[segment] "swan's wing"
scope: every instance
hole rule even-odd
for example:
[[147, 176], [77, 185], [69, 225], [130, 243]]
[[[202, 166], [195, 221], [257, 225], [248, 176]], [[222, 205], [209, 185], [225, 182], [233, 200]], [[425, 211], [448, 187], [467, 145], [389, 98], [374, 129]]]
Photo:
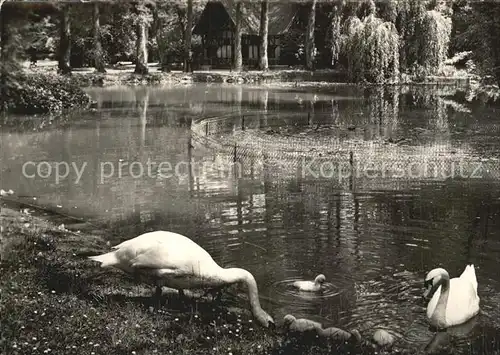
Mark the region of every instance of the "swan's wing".
[[115, 247], [118, 258], [124, 263], [134, 268], [162, 269], [175, 271], [175, 273], [188, 274], [194, 274], [199, 273], [201, 269], [209, 269], [216, 264], [208, 253], [197, 244], [188, 238], [179, 234], [163, 231], [156, 231], [144, 234], [132, 239], [123, 242]]
[[467, 265], [462, 273], [459, 277], [459, 278], [463, 278], [467, 277], [468, 273], [469, 275], [470, 265]]
[[448, 298], [446, 310], [446, 321], [451, 325], [455, 325], [463, 323], [475, 315], [479, 310], [479, 299], [473, 285], [468, 278], [455, 278], [450, 281], [450, 292]]
[[176, 274], [198, 274], [203, 270], [208, 270], [217, 265], [208, 253], [196, 244], [186, 243], [173, 242], [169, 240], [161, 240], [151, 244], [147, 248], [141, 249], [131, 261], [131, 266], [135, 268], [167, 269], [175, 271]]
[[472, 264], [468, 267], [470, 267], [470, 280], [473, 285], [474, 289], [477, 295], [478, 282], [477, 281], [474, 265]]
[[151, 233], [146, 233], [131, 239], [126, 240], [119, 244], [112, 247], [112, 249], [118, 250], [126, 248], [136, 248], [143, 247], [147, 248], [151, 243], [156, 243], [157, 239], [155, 238], [155, 234]]
[[[475, 274], [471, 275], [474, 276], [474, 280], [469, 280], [469, 290], [468, 295], [469, 293], [468, 302], [468, 306], [467, 308], [469, 317], [475, 316], [479, 311], [480, 307], [479, 306], [480, 299], [477, 294], [477, 282], [475, 279]], [[472, 267], [472, 272], [474, 272], [473, 269]]]
[[131, 266], [135, 268], [171, 269], [175, 269], [182, 268], [183, 261], [179, 257], [179, 252], [178, 252], [162, 243], [158, 242], [147, 246], [147, 247], [136, 250], [136, 254], [134, 258], [131, 259]]
[[477, 289], [478, 285], [476, 277], [475, 269], [473, 264], [469, 264], [471, 265], [467, 265], [465, 269], [459, 278], [471, 283], [472, 284], [475, 291], [477, 294]]

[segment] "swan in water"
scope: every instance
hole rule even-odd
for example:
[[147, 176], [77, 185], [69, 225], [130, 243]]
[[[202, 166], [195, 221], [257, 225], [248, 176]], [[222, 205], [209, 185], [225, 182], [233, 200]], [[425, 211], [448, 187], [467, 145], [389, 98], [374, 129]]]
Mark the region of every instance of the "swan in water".
[[313, 291], [311, 292], [319, 291], [321, 288], [326, 279], [324, 275], [322, 274], [321, 274], [316, 277], [314, 281], [294, 281], [293, 286], [303, 291]]
[[427, 316], [431, 325], [438, 329], [442, 329], [457, 325], [464, 323], [479, 313], [479, 309], [480, 298], [478, 297], [477, 290], [478, 285], [475, 272], [474, 265], [468, 265], [460, 276], [450, 280], [448, 272], [442, 268], [437, 268], [429, 272], [425, 279], [424, 285], [426, 289], [423, 297], [430, 300], [427, 307]]
[[113, 251], [101, 255], [88, 257], [90, 259], [101, 263], [101, 267], [113, 267], [130, 274], [152, 278], [156, 287], [156, 295], [161, 296], [161, 286], [165, 286], [179, 290], [179, 294], [183, 294], [183, 289], [209, 288], [218, 288], [241, 282], [246, 285], [253, 315], [264, 327], [274, 326], [273, 318], [262, 309], [259, 301], [257, 284], [252, 274], [245, 269], [237, 268], [222, 268], [214, 261], [209, 253], [189, 238], [176, 233], [165, 231], [155, 231], [142, 234], [113, 247]]

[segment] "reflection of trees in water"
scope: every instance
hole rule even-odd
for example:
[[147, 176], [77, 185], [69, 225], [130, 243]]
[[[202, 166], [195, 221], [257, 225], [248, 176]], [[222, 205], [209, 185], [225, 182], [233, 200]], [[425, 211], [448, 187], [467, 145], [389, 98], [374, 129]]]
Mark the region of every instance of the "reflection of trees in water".
[[[409, 196], [401, 198], [398, 193], [376, 194], [372, 196], [370, 205], [374, 206], [375, 210], [369, 214], [369, 224], [384, 225], [399, 232], [392, 234], [398, 238], [388, 252], [394, 253], [387, 256], [388, 260], [400, 260], [407, 256], [410, 265], [425, 268], [429, 268], [440, 263], [446, 266], [451, 273], [461, 273], [465, 264], [478, 259], [477, 243], [481, 243], [493, 230], [488, 231], [488, 221], [493, 221], [500, 208], [492, 189], [484, 185], [468, 185], [462, 182], [447, 185], [445, 189], [437, 186], [421, 187], [418, 196]], [[409, 248], [408, 243], [415, 246]]]
[[399, 121], [399, 95], [400, 97], [399, 87], [394, 87], [376, 86], [368, 90], [369, 98], [369, 104], [368, 108], [369, 112], [369, 120], [371, 125], [378, 125], [378, 135], [380, 138], [389, 137], [397, 130]]
[[338, 101], [333, 99], [331, 99], [331, 112], [332, 124], [334, 125], [338, 125], [339, 123], [340, 114]]
[[233, 110], [236, 114], [236, 118], [237, 116], [239, 120], [239, 126], [242, 127], [242, 106], [243, 92], [243, 88], [240, 86], [238, 86], [235, 93], [234, 97], [234, 101]]
[[261, 114], [259, 117], [259, 123], [258, 128], [267, 127], [268, 125], [267, 119], [268, 115], [269, 97], [269, 90], [262, 90], [260, 91], [259, 92], [259, 107]]
[[137, 91], [136, 98], [136, 102], [139, 115], [139, 121], [141, 132], [140, 137], [140, 150], [141, 155], [144, 148], [146, 137], [146, 131], [147, 121], [148, 115], [147, 115], [149, 103], [149, 92], [146, 88], [141, 90]]
[[411, 105], [418, 108], [420, 107], [425, 109], [430, 112], [429, 123], [431, 129], [434, 128], [442, 130], [448, 130], [448, 122], [446, 122], [447, 115], [446, 110], [446, 105], [438, 91], [423, 87], [416, 86], [411, 89], [410, 99], [411, 98], [410, 102], [406, 102]]

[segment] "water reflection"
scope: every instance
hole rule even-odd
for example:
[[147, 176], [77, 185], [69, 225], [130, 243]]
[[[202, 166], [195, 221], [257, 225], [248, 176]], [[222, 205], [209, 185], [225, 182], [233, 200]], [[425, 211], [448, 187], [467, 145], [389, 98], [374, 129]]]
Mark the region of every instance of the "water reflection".
[[477, 324], [478, 320], [478, 315], [464, 324], [450, 328], [445, 331], [435, 333], [431, 341], [426, 345], [425, 350], [430, 353], [434, 353], [442, 349], [442, 348], [449, 347], [454, 339], [461, 340], [467, 337], [474, 329]]
[[[91, 90], [99, 108], [64, 121], [7, 117], [2, 126], [1, 188], [12, 189], [24, 199], [44, 205], [61, 206], [62, 211], [89, 219], [109, 229], [112, 243], [155, 229], [173, 230], [188, 235], [205, 247], [221, 265], [247, 267], [256, 277], [265, 307], [279, 320], [287, 313], [320, 321], [326, 326], [357, 328], [368, 334], [375, 327], [391, 330], [408, 349], [447, 348], [458, 354], [488, 349], [489, 344], [498, 344], [500, 279], [496, 270], [500, 251], [498, 215], [500, 211], [498, 156], [500, 146], [496, 109], [460, 102], [460, 93], [425, 89], [337, 87], [328, 93], [203, 85], [168, 89], [144, 88], [133, 89], [113, 88]], [[423, 278], [428, 270], [440, 266], [457, 276], [469, 262], [476, 264], [482, 313], [471, 332], [458, 336], [432, 334], [427, 327], [424, 304], [420, 302]], [[425, 160], [438, 166], [461, 162], [468, 174], [481, 162], [483, 175], [475, 179], [456, 176], [429, 178], [418, 174], [402, 177], [375, 175], [383, 163], [415, 164], [415, 173]], [[373, 176], [351, 174], [342, 180], [303, 173], [309, 168], [300, 162], [303, 157], [317, 159], [310, 169], [329, 161], [350, 167], [350, 151], [354, 162], [374, 161]], [[287, 281], [314, 276], [322, 272], [332, 285], [327, 297], [306, 297], [292, 293], [285, 288]], [[21, 170], [25, 162], [52, 162], [41, 170], [42, 174], [56, 167], [55, 162], [71, 162], [83, 173], [79, 176], [73, 167], [67, 177], [56, 182], [55, 176], [26, 178]], [[37, 173], [34, 164], [27, 172]]]

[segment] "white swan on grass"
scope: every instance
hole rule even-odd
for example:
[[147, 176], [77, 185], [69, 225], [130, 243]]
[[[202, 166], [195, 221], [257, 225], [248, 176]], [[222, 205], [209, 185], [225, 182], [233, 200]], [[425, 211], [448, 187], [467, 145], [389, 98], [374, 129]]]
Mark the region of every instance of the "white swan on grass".
[[143, 234], [113, 247], [113, 251], [101, 255], [88, 257], [89, 259], [100, 262], [102, 267], [113, 267], [130, 274], [149, 277], [153, 279], [156, 286], [156, 296], [161, 295], [161, 286], [165, 286], [179, 290], [179, 294], [183, 294], [182, 289], [219, 288], [236, 283], [242, 283], [246, 285], [253, 315], [265, 328], [274, 325], [273, 318], [262, 309], [259, 301], [257, 284], [252, 274], [246, 270], [239, 268], [222, 268], [215, 262], [207, 251], [190, 239], [182, 235], [166, 231], [155, 231]]
[[326, 279], [324, 275], [322, 274], [321, 274], [317, 276], [316, 277], [314, 281], [295, 281], [292, 285], [302, 291], [315, 292], [320, 290], [322, 286]]
[[460, 276], [450, 280], [448, 272], [442, 268], [437, 268], [429, 272], [425, 279], [424, 285], [426, 289], [423, 297], [427, 299], [431, 298], [427, 307], [427, 316], [431, 325], [438, 329], [443, 329], [464, 323], [478, 314], [480, 309], [479, 305], [480, 301], [477, 292], [478, 285], [475, 272], [474, 265], [468, 265]]

